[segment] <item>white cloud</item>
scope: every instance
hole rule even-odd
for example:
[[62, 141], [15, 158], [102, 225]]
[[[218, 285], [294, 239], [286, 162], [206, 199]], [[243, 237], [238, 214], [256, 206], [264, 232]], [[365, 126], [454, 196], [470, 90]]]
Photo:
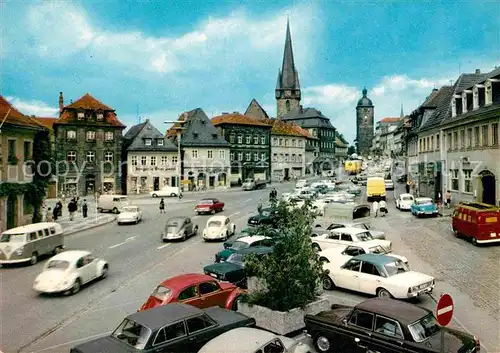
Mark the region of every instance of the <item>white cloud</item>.
[[56, 117], [60, 109], [50, 106], [44, 102], [35, 100], [27, 101], [21, 99], [16, 97], [11, 96], [7, 96], [6, 99], [18, 110], [22, 113], [26, 115], [33, 115], [41, 117]]

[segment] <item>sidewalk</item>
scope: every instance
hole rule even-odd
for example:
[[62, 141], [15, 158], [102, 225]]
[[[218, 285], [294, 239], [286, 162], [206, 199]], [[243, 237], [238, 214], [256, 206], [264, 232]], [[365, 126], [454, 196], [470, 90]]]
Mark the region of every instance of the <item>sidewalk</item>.
[[59, 223], [63, 228], [65, 235], [75, 234], [74, 233], [90, 229], [107, 224], [116, 220], [116, 216], [112, 214], [92, 214], [85, 218], [82, 217], [81, 213], [76, 215], [75, 216], [73, 221], [69, 221], [69, 216], [64, 216], [60, 218], [55, 222]]

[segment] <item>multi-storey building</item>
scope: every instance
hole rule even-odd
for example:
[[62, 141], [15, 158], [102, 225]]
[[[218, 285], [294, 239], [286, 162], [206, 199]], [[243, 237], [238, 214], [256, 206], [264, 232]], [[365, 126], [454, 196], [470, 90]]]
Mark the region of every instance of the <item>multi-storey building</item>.
[[130, 193], [135, 193], [155, 191], [165, 186], [175, 186], [179, 185], [178, 159], [178, 148], [168, 139], [147, 119], [139, 124], [132, 126], [123, 137], [123, 161], [126, 162], [124, 170], [122, 174], [123, 179], [126, 183], [123, 189]]
[[64, 107], [63, 96], [61, 92], [59, 101], [60, 117], [53, 125], [56, 140], [55, 147], [55, 153], [58, 170], [58, 194], [71, 195], [92, 195], [96, 192], [105, 193], [121, 193], [121, 170], [122, 132], [125, 127], [118, 119], [114, 109], [104, 104], [87, 93], [74, 102]]
[[403, 125], [403, 118], [396, 118], [388, 117], [382, 119], [376, 123], [375, 133], [372, 140], [371, 152], [376, 155], [383, 156], [392, 156], [394, 151], [395, 145], [395, 136], [396, 131], [399, 127]]
[[335, 147], [335, 153], [337, 160], [341, 162], [342, 163], [348, 156], [348, 148], [349, 144], [341, 134], [337, 134], [336, 138]]
[[29, 161], [32, 160], [35, 135], [44, 128], [36, 120], [26, 116], [20, 112], [7, 101], [4, 97], [0, 95], [0, 232], [11, 228], [30, 223], [32, 219], [34, 210], [28, 198], [22, 193], [15, 192], [15, 184], [32, 183], [34, 171]]

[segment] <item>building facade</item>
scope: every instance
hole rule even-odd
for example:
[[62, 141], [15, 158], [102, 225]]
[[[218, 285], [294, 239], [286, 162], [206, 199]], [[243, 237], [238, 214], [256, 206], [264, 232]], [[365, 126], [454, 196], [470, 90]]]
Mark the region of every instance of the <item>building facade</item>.
[[363, 96], [358, 102], [356, 108], [356, 135], [357, 153], [361, 155], [367, 156], [370, 152], [371, 147], [374, 134], [374, 106], [372, 100], [367, 97], [367, 91], [365, 87], [362, 92]]
[[377, 122], [374, 135], [372, 141], [371, 152], [375, 155], [389, 157], [393, 156], [395, 148], [396, 143], [396, 139], [395, 135], [398, 128], [403, 125], [404, 119], [402, 118], [395, 118], [387, 117], [389, 118], [384, 118]]
[[335, 152], [336, 159], [341, 163], [347, 159], [348, 155], [348, 143], [341, 135], [337, 135], [336, 139]]
[[69, 105], [64, 106], [62, 92], [60, 98], [60, 117], [53, 125], [56, 142], [55, 147], [55, 155], [58, 171], [58, 195], [72, 196], [81, 195], [93, 195], [97, 192], [104, 193], [121, 193], [121, 174], [122, 132], [125, 127], [118, 119], [114, 109], [107, 106], [93, 97], [88, 93]]
[[270, 138], [271, 126], [263, 121], [244, 114], [233, 112], [232, 114], [224, 113], [211, 119], [212, 123], [218, 130], [221, 135], [229, 142], [230, 148], [229, 156], [231, 165], [230, 183], [234, 185], [242, 183], [245, 179], [250, 178], [265, 180], [270, 180], [271, 176], [270, 149]]
[[24, 115], [9, 103], [4, 97], [0, 95], [0, 115], [2, 120], [0, 120], [0, 231], [31, 223], [34, 211], [27, 197], [21, 193], [8, 192], [9, 187], [18, 184], [23, 184], [32, 182], [33, 178], [33, 170], [30, 164], [33, 154], [33, 147], [36, 133], [44, 128], [33, 119]]
[[148, 118], [142, 123], [138, 124], [131, 127], [124, 136], [123, 141], [123, 150], [124, 154], [125, 170], [121, 177], [127, 182], [123, 189], [128, 193], [141, 193], [159, 190], [165, 186], [175, 186], [179, 185], [179, 175], [178, 148], [157, 129], [153, 125]]

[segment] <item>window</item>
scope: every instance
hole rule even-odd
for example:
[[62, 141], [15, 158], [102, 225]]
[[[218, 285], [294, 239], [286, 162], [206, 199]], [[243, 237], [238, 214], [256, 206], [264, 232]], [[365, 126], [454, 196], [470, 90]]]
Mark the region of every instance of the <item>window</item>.
[[278, 146], [279, 140], [278, 142], [278, 138], [273, 138], [273, 146]]
[[77, 115], [78, 120], [83, 120], [85, 116], [84, 112], [78, 112]]
[[152, 144], [152, 140], [148, 138], [146, 139], [145, 140], [145, 145], [147, 146], [151, 146]]
[[254, 161], [258, 161], [259, 154], [256, 152], [254, 152]]
[[142, 166], [146, 166], [147, 164], [147, 156], [141, 156], [141, 164]]
[[154, 345], [163, 344], [161, 343], [167, 342], [171, 340], [185, 336], [186, 334], [185, 326], [183, 321], [173, 324], [161, 329], [158, 333], [153, 344]]
[[152, 166], [156, 166], [156, 156], [150, 156], [150, 165]]
[[434, 136], [431, 136], [430, 149], [431, 151], [435, 149], [434, 144]]
[[302, 156], [300, 153], [298, 156], [298, 160], [296, 161], [301, 162], [302, 162]]
[[351, 235], [346, 233], [342, 233], [341, 236], [340, 240], [345, 241], [353, 242], [351, 241], [353, 241]]
[[219, 150], [219, 158], [221, 159], [225, 159], [225, 151], [223, 150]]
[[241, 161], [243, 160], [243, 153], [242, 152], [238, 152], [238, 160]]
[[246, 155], [246, 160], [249, 161], [251, 160], [251, 153], [247, 152]]
[[233, 161], [235, 156], [235, 153], [234, 152], [230, 152], [230, 160]]
[[178, 162], [178, 156], [176, 155], [174, 156], [172, 156], [172, 164], [177, 164]]
[[200, 295], [204, 295], [215, 292], [219, 290], [219, 286], [214, 282], [205, 282], [199, 284], [199, 291]]
[[192, 150], [192, 158], [194, 159], [198, 159], [198, 151], [196, 150]]
[[480, 145], [480, 130], [479, 126], [476, 126], [474, 129], [474, 137], [475, 141], [474, 146], [477, 147]]
[[393, 320], [383, 317], [377, 316], [375, 324], [375, 332], [388, 336], [394, 337], [396, 338], [403, 339], [404, 337], [400, 326], [399, 323]]
[[257, 145], [259, 142], [259, 138], [256, 134], [253, 139], [255, 145]]
[[277, 339], [267, 344], [263, 349], [263, 353], [284, 353], [285, 351], [285, 347], [284, 349], [283, 345], [279, 339]]
[[95, 152], [91, 151], [87, 151], [86, 158], [87, 162], [92, 163], [96, 162], [95, 161]]
[[348, 246], [344, 251], [342, 254], [349, 256], [356, 256], [358, 255], [365, 254], [365, 251], [361, 248], [354, 246]]
[[284, 146], [287, 147], [288, 145], [288, 139], [284, 139]]
[[448, 151], [452, 149], [452, 134], [450, 133], [448, 133], [447, 138], [447, 149]]
[[499, 136], [498, 138], [499, 128], [498, 130], [499, 124], [497, 123], [493, 123], [491, 126], [491, 144], [494, 146], [498, 146], [499, 142]]
[[260, 157], [261, 161], [266, 161], [267, 160], [266, 155], [266, 153], [262, 152]]
[[279, 140], [279, 145], [282, 146], [283, 146], [283, 140], [281, 137]]
[[455, 130], [455, 132], [453, 132], [453, 148], [454, 150], [458, 149], [458, 134]]
[[138, 165], [138, 161], [137, 156], [132, 156], [131, 158], [131, 162], [132, 166], [136, 166]]
[[261, 144], [265, 145], [264, 144], [266, 143], [266, 139], [265, 136], [261, 136]]
[[25, 161], [30, 159], [32, 154], [32, 150], [31, 145], [33, 144], [29, 141], [24, 141], [24, 148], [23, 153], [24, 151], [24, 156], [23, 156]]
[[186, 300], [191, 299], [198, 296], [198, 292], [197, 291], [196, 286], [190, 286], [182, 291], [179, 295], [178, 298], [179, 301], [183, 301]]
[[296, 147], [296, 140], [294, 139], [292, 139], [292, 147]]
[[438, 133], [436, 136], [436, 148], [434, 149], [439, 150], [440, 148], [440, 136]]
[[97, 115], [97, 119], [98, 121], [102, 121], [104, 117], [102, 113], [98, 113]]
[[243, 143], [243, 139], [242, 135], [238, 135], [238, 141], [237, 139], [238, 143], [238, 144], [242, 144]]
[[158, 146], [163, 146], [164, 144], [164, 140], [162, 139], [158, 139], [157, 142]]
[[488, 138], [488, 125], [483, 125], [482, 127], [481, 144], [483, 146], [488, 146], [489, 143]]
[[349, 321], [349, 324], [358, 326], [366, 329], [371, 331], [373, 327], [373, 324], [374, 318], [373, 314], [361, 311], [356, 311], [351, 317]]
[[114, 139], [114, 133], [112, 131], [108, 131], [106, 132], [105, 133], [105, 141], [113, 141]]
[[95, 131], [87, 131], [86, 134], [86, 140], [89, 141], [94, 141], [95, 139]]
[[235, 135], [233, 134], [232, 133], [229, 137], [229, 141], [232, 145], [235, 141]]
[[451, 171], [451, 189], [457, 191], [459, 190], [459, 171], [458, 169], [454, 169], [452, 170]]
[[273, 155], [273, 162], [277, 162], [278, 160], [278, 155], [279, 154], [275, 153]]
[[352, 259], [346, 264], [344, 268], [348, 270], [354, 271], [355, 272], [359, 272], [360, 270], [361, 265], [361, 261]]
[[463, 170], [464, 184], [464, 192], [472, 193], [472, 170]]
[[289, 162], [289, 154], [285, 154], [285, 162]]
[[189, 335], [190, 334], [203, 330], [212, 326], [214, 326], [214, 324], [206, 315], [204, 315], [200, 316], [191, 318], [186, 321], [188, 330]]
[[213, 152], [212, 150], [208, 150], [207, 153], [207, 157], [208, 159], [212, 159], [213, 157]]
[[113, 152], [107, 151], [109, 152], [105, 152], [104, 159], [104, 161], [108, 162], [112, 162], [113, 160]]
[[466, 143], [465, 136], [465, 130], [461, 130], [460, 133], [460, 143], [459, 148], [461, 149], [465, 148], [465, 141]]
[[376, 267], [372, 264], [367, 262], [363, 262], [362, 264], [361, 271], [363, 273], [371, 275], [380, 276], [380, 273]]
[[468, 128], [467, 131], [467, 135], [466, 148], [471, 148], [473, 145], [473, 132], [472, 128]]
[[251, 136], [246, 136], [246, 144], [251, 144]]
[[168, 165], [168, 156], [161, 156], [161, 165], [163, 166]]
[[72, 130], [70, 130], [66, 132], [66, 138], [69, 140], [75, 140], [76, 138], [76, 131]]
[[294, 162], [295, 162], [295, 158], [296, 158], [295, 154], [292, 154], [291, 157], [291, 161]]

